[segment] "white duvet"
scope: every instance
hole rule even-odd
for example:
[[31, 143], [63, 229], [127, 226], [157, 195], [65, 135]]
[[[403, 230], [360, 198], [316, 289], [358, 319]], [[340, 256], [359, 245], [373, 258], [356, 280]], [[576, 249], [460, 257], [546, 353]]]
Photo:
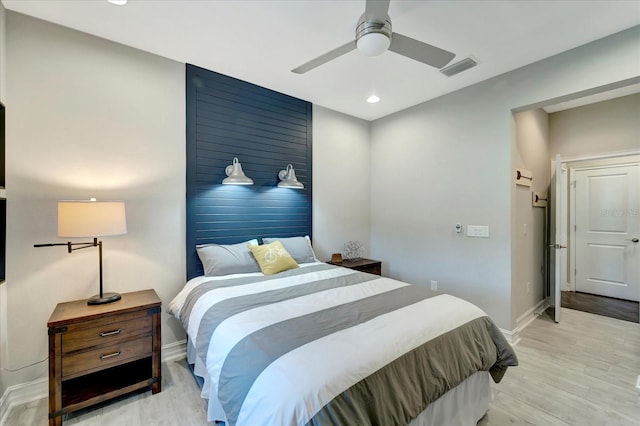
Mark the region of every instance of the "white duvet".
[[[250, 387], [237, 418], [237, 425], [276, 425], [305, 424], [327, 403], [353, 385], [402, 355], [432, 339], [486, 314], [474, 305], [450, 295], [438, 295], [376, 317], [372, 319], [312, 341], [286, 353], [269, 365], [257, 378]], [[195, 350], [198, 331], [204, 314], [210, 306], [240, 295], [255, 294], [278, 288], [294, 287], [312, 281], [356, 273], [346, 268], [336, 268], [328, 270], [316, 271], [293, 277], [281, 278], [277, 275], [270, 281], [214, 289], [199, 298], [192, 308], [186, 329], [188, 337], [188, 361], [194, 365], [194, 373], [204, 379], [201, 397], [208, 399], [208, 421], [227, 421], [227, 416], [218, 399], [221, 369], [227, 356], [237, 343], [247, 335], [276, 323], [330, 307], [362, 299], [408, 285], [402, 282], [382, 277], [345, 287], [335, 288], [271, 304], [256, 307], [229, 317], [219, 324], [209, 341], [206, 366]], [[219, 277], [198, 277], [190, 280], [169, 305], [168, 311], [178, 318], [190, 291], [208, 281], [251, 276], [263, 276], [258, 273]], [[302, 267], [321, 264], [313, 263]]]

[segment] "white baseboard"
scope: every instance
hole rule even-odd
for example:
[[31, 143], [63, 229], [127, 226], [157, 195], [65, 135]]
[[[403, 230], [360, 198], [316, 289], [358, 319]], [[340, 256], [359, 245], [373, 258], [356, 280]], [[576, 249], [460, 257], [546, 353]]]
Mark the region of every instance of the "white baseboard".
[[6, 389], [0, 400], [0, 425], [5, 424], [6, 418], [13, 407], [43, 398], [48, 396], [48, 377], [44, 377], [33, 381], [12, 386]]
[[[0, 425], [5, 425], [6, 418], [13, 407], [33, 401], [48, 397], [48, 377], [44, 377], [33, 381], [12, 386], [6, 389], [0, 400]], [[162, 362], [176, 361], [186, 357], [186, 340], [183, 340], [162, 346]]]
[[183, 340], [176, 342], [162, 346], [162, 362], [176, 361], [181, 359], [186, 358], [187, 354], [186, 349], [186, 340]]
[[508, 342], [513, 346], [517, 345], [518, 342], [519, 344], [520, 339], [518, 335], [512, 331], [507, 330], [500, 328], [500, 330]]
[[548, 306], [548, 301], [545, 299], [540, 301], [534, 306], [528, 310], [522, 315], [516, 319], [516, 330], [521, 331], [525, 328], [532, 322], [536, 319], [536, 317], [542, 314]]
[[534, 306], [528, 310], [522, 315], [516, 319], [516, 327], [512, 330], [508, 330], [500, 329], [503, 334], [509, 343], [513, 346], [517, 345], [521, 339], [520, 338], [520, 333], [540, 315], [548, 306], [548, 302], [546, 299], [539, 302]]

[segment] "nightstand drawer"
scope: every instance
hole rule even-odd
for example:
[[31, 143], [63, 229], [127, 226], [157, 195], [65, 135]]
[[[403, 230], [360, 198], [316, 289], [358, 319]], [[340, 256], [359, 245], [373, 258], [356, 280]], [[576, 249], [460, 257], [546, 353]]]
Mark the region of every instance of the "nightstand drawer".
[[381, 266], [379, 262], [378, 264], [372, 265], [363, 266], [353, 269], [356, 269], [362, 272], [378, 275], [381, 275]]
[[123, 321], [121, 317], [111, 318], [106, 318], [94, 321], [89, 321], [81, 325], [72, 325], [68, 327], [67, 331], [62, 334], [62, 350], [65, 354], [86, 348], [91, 348], [98, 345], [113, 344], [121, 341], [130, 340], [134, 337], [150, 333], [152, 322], [152, 317], [144, 312], [138, 313], [130, 319]]
[[152, 335], [139, 338], [133, 340], [124, 342], [95, 349], [68, 355], [62, 358], [62, 378], [64, 379], [72, 377], [82, 372], [82, 374], [121, 364], [136, 359], [142, 358], [146, 356], [151, 356], [152, 352]]
[[363, 272], [377, 275], [381, 275], [381, 262], [376, 260], [369, 259], [363, 258], [357, 259], [346, 259], [341, 262], [326, 262], [330, 264], [347, 268]]

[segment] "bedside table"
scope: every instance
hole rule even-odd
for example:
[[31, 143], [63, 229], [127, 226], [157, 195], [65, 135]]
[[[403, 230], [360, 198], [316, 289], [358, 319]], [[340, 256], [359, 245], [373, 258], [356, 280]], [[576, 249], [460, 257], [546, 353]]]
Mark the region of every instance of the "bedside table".
[[120, 301], [99, 305], [87, 305], [86, 299], [58, 304], [48, 321], [49, 347], [49, 426], [61, 425], [63, 415], [139, 389], [150, 387], [153, 394], [161, 392], [161, 325], [160, 321], [161, 301], [153, 289], [122, 294]]
[[333, 263], [330, 261], [326, 263], [328, 263], [336, 266], [340, 266], [360, 271], [377, 275], [381, 275], [381, 261], [374, 260], [362, 258], [357, 259], [349, 260], [346, 259], [341, 262], [343, 263]]

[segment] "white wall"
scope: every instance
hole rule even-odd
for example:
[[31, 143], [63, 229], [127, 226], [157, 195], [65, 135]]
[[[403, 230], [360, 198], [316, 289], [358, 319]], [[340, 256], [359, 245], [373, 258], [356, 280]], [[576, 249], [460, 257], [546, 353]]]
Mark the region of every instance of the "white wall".
[[580, 107], [549, 114], [549, 125], [551, 154], [554, 159], [557, 153], [564, 158], [606, 153], [636, 151], [640, 150], [640, 93]]
[[[511, 151], [515, 145], [515, 130], [511, 110], [528, 105], [635, 77], [640, 74], [637, 51], [640, 40], [640, 27], [636, 27], [497, 77], [376, 121], [372, 125], [371, 255], [386, 262], [386, 272], [393, 277], [428, 286], [430, 280], [438, 280], [439, 289], [465, 298], [479, 305], [503, 328], [510, 330], [516, 325], [511, 306]], [[487, 240], [455, 235], [455, 222], [489, 226], [491, 235]]]
[[[0, 313], [7, 325], [7, 335], [2, 336], [8, 352], [2, 367], [15, 369], [43, 359], [48, 355], [46, 323], [56, 303], [90, 297], [98, 291], [98, 250], [89, 249], [68, 254], [64, 248], [34, 248], [32, 244], [61, 241], [57, 236], [57, 201], [61, 199], [121, 199], [126, 201], [128, 235], [104, 238], [104, 271], [105, 291], [126, 292], [154, 287], [166, 306], [185, 282], [185, 124], [184, 65], [130, 48], [16, 13], [7, 12], [7, 185], [10, 199], [7, 215], [7, 310]], [[44, 362], [35, 367], [5, 375], [5, 386], [26, 382], [45, 374], [48, 364]], [[183, 331], [176, 321], [163, 313], [162, 332], [163, 345], [183, 338]]]
[[544, 299], [545, 273], [545, 228], [546, 208], [532, 207], [532, 192], [549, 192], [550, 167], [549, 148], [548, 115], [542, 108], [515, 114], [516, 136], [515, 149], [512, 150], [512, 170], [523, 168], [532, 172], [533, 178], [531, 187], [516, 185], [515, 180], [511, 178], [512, 210], [512, 261], [512, 322], [526, 313]]
[[369, 150], [370, 126], [369, 122], [314, 105], [313, 110], [313, 246], [319, 260], [328, 261], [333, 253], [342, 252], [344, 243], [351, 240], [360, 241], [364, 246], [364, 255], [368, 256], [370, 252], [370, 162]]

